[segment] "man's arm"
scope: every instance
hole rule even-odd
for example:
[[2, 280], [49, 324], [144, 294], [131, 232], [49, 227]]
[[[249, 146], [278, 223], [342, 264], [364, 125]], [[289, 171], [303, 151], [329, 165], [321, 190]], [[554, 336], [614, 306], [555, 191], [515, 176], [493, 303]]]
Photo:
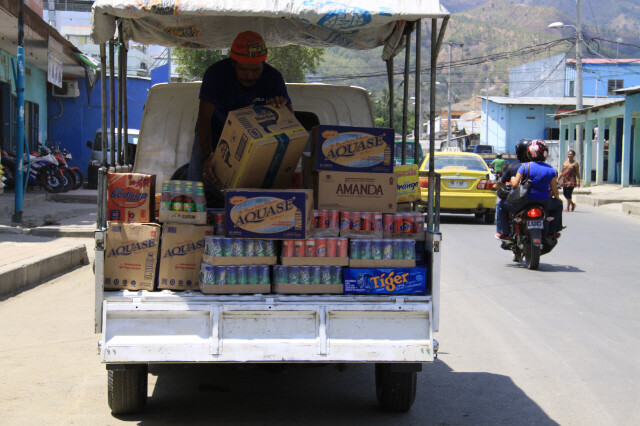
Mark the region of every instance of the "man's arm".
[[213, 153], [211, 147], [211, 121], [215, 108], [211, 102], [200, 99], [197, 123], [198, 141], [204, 158], [203, 171], [203, 180], [208, 183], [213, 182]]

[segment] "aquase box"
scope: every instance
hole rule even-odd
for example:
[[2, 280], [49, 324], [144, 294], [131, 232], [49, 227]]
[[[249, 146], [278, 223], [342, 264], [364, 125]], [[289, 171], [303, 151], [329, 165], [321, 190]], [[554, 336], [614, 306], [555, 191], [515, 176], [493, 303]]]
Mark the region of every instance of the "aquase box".
[[272, 239], [304, 239], [309, 238], [313, 224], [313, 190], [276, 190], [232, 189], [225, 191], [225, 214], [226, 224], [225, 237]]
[[394, 160], [393, 156], [394, 140], [394, 129], [320, 125], [313, 129], [312, 138], [312, 149], [315, 156], [315, 169], [319, 171], [331, 171], [377, 173], [393, 173]]

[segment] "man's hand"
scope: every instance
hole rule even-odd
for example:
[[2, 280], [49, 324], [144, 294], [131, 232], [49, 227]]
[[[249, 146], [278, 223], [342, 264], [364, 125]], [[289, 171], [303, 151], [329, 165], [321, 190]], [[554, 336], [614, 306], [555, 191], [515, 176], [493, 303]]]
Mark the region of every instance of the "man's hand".
[[292, 113], [293, 111], [292, 106], [288, 101], [286, 97], [281, 96], [278, 96], [268, 99], [267, 104], [277, 107], [279, 107], [286, 106]]
[[215, 175], [213, 168], [213, 163], [214, 155], [212, 152], [205, 160], [203, 166], [203, 173], [202, 178], [203, 182], [208, 183], [212, 183], [219, 187], [219, 181]]

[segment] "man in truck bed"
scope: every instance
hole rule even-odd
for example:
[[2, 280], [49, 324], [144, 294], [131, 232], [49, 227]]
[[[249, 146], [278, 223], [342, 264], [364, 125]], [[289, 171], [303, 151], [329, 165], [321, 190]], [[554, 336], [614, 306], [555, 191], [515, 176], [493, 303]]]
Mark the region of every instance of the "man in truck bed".
[[231, 111], [253, 105], [268, 104], [280, 107], [285, 105], [292, 111], [291, 101], [288, 95], [284, 80], [280, 72], [266, 63], [267, 47], [262, 37], [255, 32], [246, 31], [237, 35], [232, 45], [229, 58], [222, 59], [209, 67], [204, 75], [199, 96], [200, 102], [193, 149], [189, 165], [188, 180], [205, 182], [207, 192], [208, 204], [218, 207], [223, 207], [224, 199], [217, 186], [213, 166], [213, 156], [226, 120], [227, 114]]

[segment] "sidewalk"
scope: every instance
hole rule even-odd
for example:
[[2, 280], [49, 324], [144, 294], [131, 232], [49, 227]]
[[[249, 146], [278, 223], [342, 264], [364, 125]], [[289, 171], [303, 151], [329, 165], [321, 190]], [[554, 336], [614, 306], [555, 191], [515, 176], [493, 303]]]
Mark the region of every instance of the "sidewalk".
[[[38, 191], [27, 192], [23, 206], [23, 220], [20, 226], [12, 225], [11, 220], [14, 204], [14, 193], [9, 191], [0, 196], [0, 297], [17, 291], [21, 288], [37, 284], [53, 275], [65, 272], [79, 265], [86, 264], [93, 256], [93, 241], [96, 224], [96, 190], [81, 189], [62, 194], [49, 194]], [[640, 186], [621, 188], [620, 185], [606, 184], [584, 188], [577, 188], [574, 192], [575, 203], [598, 207], [617, 212], [621, 215], [630, 215], [640, 218]]]

